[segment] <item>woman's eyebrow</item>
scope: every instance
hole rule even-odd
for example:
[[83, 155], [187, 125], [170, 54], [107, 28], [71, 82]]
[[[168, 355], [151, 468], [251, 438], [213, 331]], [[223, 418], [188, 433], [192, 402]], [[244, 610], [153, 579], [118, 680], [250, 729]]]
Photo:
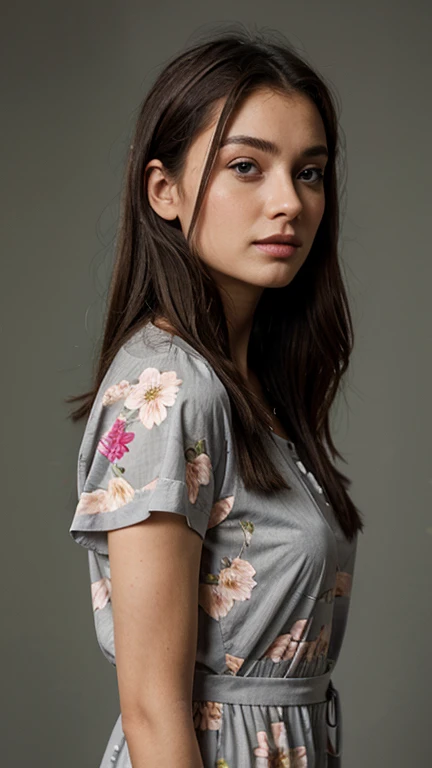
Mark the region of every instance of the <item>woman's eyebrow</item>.
[[[281, 150], [279, 146], [272, 141], [246, 135], [238, 135], [234, 136], [229, 136], [222, 140], [219, 145], [219, 148], [232, 144], [238, 144], [251, 146], [251, 147], [268, 153], [274, 156], [280, 156]], [[328, 150], [325, 145], [318, 144], [304, 149], [301, 155], [305, 157], [329, 156]]]

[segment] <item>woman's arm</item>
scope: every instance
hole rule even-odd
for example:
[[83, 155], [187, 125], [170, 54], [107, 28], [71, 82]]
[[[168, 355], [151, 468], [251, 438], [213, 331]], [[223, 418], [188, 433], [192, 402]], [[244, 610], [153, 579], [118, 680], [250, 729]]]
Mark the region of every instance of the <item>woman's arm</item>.
[[176, 765], [191, 768], [203, 768], [192, 719], [192, 689], [197, 643], [199, 570], [202, 546], [201, 536], [189, 527], [184, 516], [176, 513], [158, 511], [142, 522], [107, 532], [111, 573], [115, 652], [122, 724], [133, 768], [147, 768]]

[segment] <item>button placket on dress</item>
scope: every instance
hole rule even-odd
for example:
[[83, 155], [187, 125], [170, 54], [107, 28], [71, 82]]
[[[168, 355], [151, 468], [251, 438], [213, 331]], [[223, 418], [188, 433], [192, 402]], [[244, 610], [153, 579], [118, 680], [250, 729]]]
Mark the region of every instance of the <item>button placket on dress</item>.
[[113, 753], [110, 759], [113, 764], [117, 761], [118, 756], [120, 749], [119, 745], [115, 745], [113, 751]]
[[330, 506], [322, 487], [320, 485], [311, 471], [306, 469], [303, 463], [300, 459], [297, 453], [296, 448], [294, 443], [288, 440], [288, 447], [292, 455], [293, 460], [301, 472], [307, 479], [316, 491], [318, 493], [322, 496], [325, 502], [326, 506]]
[[122, 735], [119, 742], [113, 747], [113, 751], [111, 757], [110, 756], [110, 761], [113, 766], [115, 765], [117, 761], [122, 747], [125, 741], [125, 737], [126, 736]]
[[[338, 691], [330, 679], [326, 693], [326, 725], [328, 744], [331, 748], [331, 752], [327, 750], [329, 758], [332, 758], [332, 768], [339, 766], [342, 753], [342, 741], [341, 710], [340, 699]], [[330, 506], [322, 488], [311, 471], [308, 471], [299, 457], [294, 443], [289, 440], [285, 440], [290, 458], [294, 464], [305, 478], [304, 486], [310, 496], [315, 502], [319, 509], [318, 501], [314, 497], [313, 489], [320, 494], [325, 502], [326, 506]], [[325, 515], [321, 512], [322, 516], [334, 534], [334, 532], [330, 524]], [[328, 660], [332, 667], [332, 661]]]

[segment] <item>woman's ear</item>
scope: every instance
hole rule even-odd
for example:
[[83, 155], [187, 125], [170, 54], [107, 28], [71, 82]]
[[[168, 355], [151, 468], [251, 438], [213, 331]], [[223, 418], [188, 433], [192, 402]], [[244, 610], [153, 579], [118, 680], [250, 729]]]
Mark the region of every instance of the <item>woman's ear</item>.
[[158, 159], [153, 159], [147, 164], [144, 177], [147, 182], [147, 195], [149, 203], [155, 212], [161, 217], [168, 220], [172, 220], [176, 219], [178, 215], [179, 197], [176, 183], [171, 180], [166, 172], [162, 163]]

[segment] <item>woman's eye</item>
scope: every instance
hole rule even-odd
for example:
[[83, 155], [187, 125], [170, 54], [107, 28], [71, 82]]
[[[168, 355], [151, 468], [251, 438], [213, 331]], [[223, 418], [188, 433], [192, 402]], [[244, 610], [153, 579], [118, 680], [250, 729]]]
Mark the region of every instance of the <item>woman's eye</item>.
[[[231, 169], [236, 169], [236, 175], [245, 177], [250, 176], [256, 175], [254, 174], [247, 173], [248, 168], [254, 167], [257, 168], [256, 164], [251, 161], [238, 161], [238, 162], [228, 167]], [[319, 184], [323, 182], [324, 174], [324, 170], [319, 167], [312, 167], [304, 170], [301, 175], [315, 172], [318, 178], [312, 179], [311, 184]]]
[[319, 167], [314, 167], [316, 168], [308, 168], [303, 171], [302, 170], [302, 174], [312, 172], [314, 172], [318, 174], [318, 178], [317, 178], [311, 182], [314, 183], [320, 183], [323, 181], [324, 175], [324, 170]]
[[251, 174], [240, 172], [240, 168], [251, 166], [258, 167], [251, 161], [240, 161], [228, 167], [233, 169], [235, 168], [238, 169], [237, 175], [242, 176], [248, 176]]

